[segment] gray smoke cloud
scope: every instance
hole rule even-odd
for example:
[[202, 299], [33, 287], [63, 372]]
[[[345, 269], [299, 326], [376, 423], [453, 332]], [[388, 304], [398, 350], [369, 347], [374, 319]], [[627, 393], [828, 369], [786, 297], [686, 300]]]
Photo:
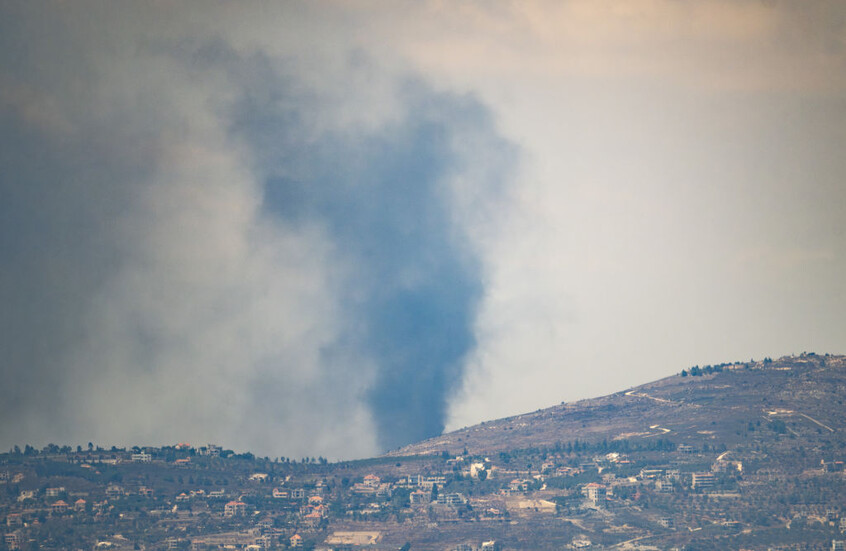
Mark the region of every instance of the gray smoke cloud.
[[683, 367], [810, 351], [838, 353], [846, 346], [846, 230], [846, 103], [846, 9], [841, 2], [617, 0], [366, 4], [326, 0], [298, 3], [105, 3], [83, 2], [4, 2], [0, 8], [0, 355], [0, 447], [20, 442], [205, 440], [286, 455], [362, 456], [449, 428], [611, 392], [677, 372]]
[[[456, 208], [482, 188], [495, 191], [502, 186], [515, 152], [497, 134], [488, 111], [476, 99], [434, 91], [419, 79], [383, 71], [378, 83], [358, 76], [374, 69], [365, 55], [353, 54], [334, 70], [347, 87], [342, 95], [314, 86], [291, 59], [258, 48], [241, 48], [215, 32], [146, 35], [129, 14], [97, 13], [61, 6], [52, 15], [21, 4], [7, 7], [3, 19], [0, 88], [0, 222], [2, 233], [2, 372], [0, 445], [55, 442], [150, 443], [214, 441], [266, 455], [358, 457], [442, 432], [448, 399], [461, 379], [464, 358], [474, 345], [472, 324], [481, 293], [479, 265]], [[475, 150], [502, 160], [487, 173], [469, 176]]]

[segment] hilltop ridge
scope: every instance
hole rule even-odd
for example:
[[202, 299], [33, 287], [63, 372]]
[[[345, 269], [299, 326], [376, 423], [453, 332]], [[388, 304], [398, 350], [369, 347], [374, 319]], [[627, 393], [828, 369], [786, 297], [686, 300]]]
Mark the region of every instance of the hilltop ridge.
[[750, 421], [783, 422], [797, 434], [806, 430], [832, 432], [844, 430], [844, 419], [832, 405], [841, 405], [846, 392], [846, 356], [808, 353], [797, 356], [690, 368], [674, 375], [605, 396], [565, 403], [528, 413], [481, 423], [391, 451], [387, 455], [409, 455], [447, 452], [479, 454], [507, 449], [553, 445], [557, 442], [576, 440], [595, 441], [605, 440], [667, 438], [678, 444], [697, 445], [710, 442], [719, 442], [728, 446], [741, 441]]

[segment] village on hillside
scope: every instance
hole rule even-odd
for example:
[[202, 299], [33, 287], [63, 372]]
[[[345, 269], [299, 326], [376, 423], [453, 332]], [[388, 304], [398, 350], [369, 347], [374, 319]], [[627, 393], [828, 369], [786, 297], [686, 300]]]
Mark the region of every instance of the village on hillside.
[[[0, 518], [3, 534], [1, 550], [253, 550], [290, 549], [327, 550], [425, 550], [466, 551], [531, 549], [756, 550], [841, 549], [846, 536], [846, 455], [841, 426], [807, 408], [808, 414], [776, 402], [757, 407], [755, 418], [723, 416], [721, 425], [707, 417], [690, 426], [663, 421], [613, 438], [561, 440], [555, 443], [481, 453], [453, 449], [333, 463], [321, 458], [262, 458], [209, 444], [105, 449], [94, 445], [15, 448], [0, 455]], [[759, 374], [696, 368], [703, 372], [676, 376], [679, 385], [722, 386], [728, 381], [740, 385]], [[641, 389], [624, 392], [619, 398], [664, 406], [666, 400]], [[802, 382], [831, 373], [794, 365]], [[775, 373], [788, 373], [778, 361], [770, 364]]]

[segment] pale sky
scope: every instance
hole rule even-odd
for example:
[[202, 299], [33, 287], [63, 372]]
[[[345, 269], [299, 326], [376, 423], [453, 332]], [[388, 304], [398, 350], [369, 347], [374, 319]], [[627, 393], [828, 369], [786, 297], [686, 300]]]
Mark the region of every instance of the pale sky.
[[678, 372], [687, 366], [812, 351], [846, 352], [846, 5], [842, 2], [587, 1], [534, 2], [133, 2], [5, 2], [0, 8], [0, 370], [0, 449], [31, 443], [123, 445], [209, 442], [271, 456], [362, 457], [465, 425], [616, 391]]

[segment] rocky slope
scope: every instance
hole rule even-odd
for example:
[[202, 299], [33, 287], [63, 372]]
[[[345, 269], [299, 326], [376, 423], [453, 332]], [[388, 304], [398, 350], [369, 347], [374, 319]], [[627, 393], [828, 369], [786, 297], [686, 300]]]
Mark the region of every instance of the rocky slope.
[[798, 356], [755, 362], [708, 366], [666, 378], [607, 396], [560, 405], [530, 413], [483, 423], [398, 449], [387, 454], [398, 456], [447, 452], [478, 454], [510, 449], [546, 446], [573, 440], [595, 441], [627, 439], [632, 440], [664, 438], [678, 445], [700, 445], [710, 442], [729, 447], [748, 438], [750, 432], [758, 431], [772, 436], [785, 435], [802, 440], [820, 438], [842, 440], [846, 423], [842, 403], [846, 396], [846, 356], [804, 354]]

